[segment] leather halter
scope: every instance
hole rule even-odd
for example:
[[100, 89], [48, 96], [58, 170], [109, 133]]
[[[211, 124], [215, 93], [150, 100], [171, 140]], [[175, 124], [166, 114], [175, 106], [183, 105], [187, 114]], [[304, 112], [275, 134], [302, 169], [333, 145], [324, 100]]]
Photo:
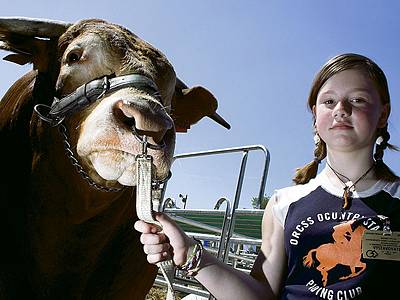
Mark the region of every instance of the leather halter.
[[102, 78], [93, 80], [77, 88], [74, 92], [59, 99], [55, 96], [51, 106], [43, 104], [37, 104], [34, 109], [41, 119], [47, 122], [52, 126], [57, 126], [68, 116], [86, 107], [106, 95], [127, 87], [133, 87], [146, 92], [152, 96], [157, 98], [161, 101], [161, 96], [154, 81], [147, 77], [139, 74], [131, 74], [112, 78], [109, 75]]
[[[93, 187], [99, 190], [107, 192], [118, 192], [122, 188], [112, 188], [104, 187], [94, 182], [87, 174], [74, 155], [69, 142], [66, 128], [62, 123], [66, 117], [88, 106], [106, 95], [127, 87], [133, 87], [145, 92], [161, 101], [161, 96], [155, 83], [147, 77], [139, 74], [132, 74], [117, 77], [105, 76], [100, 79], [93, 80], [79, 87], [73, 92], [59, 99], [55, 96], [51, 106], [43, 104], [38, 104], [34, 106], [34, 110], [42, 120], [48, 123], [53, 127], [59, 126], [60, 133], [62, 134], [64, 146], [68, 157], [80, 175]], [[149, 148], [155, 150], [161, 150], [166, 146], [164, 141], [159, 145], [150, 144], [147, 139], [138, 134], [135, 124], [132, 127], [132, 133], [145, 148]], [[154, 184], [158, 185], [163, 184], [172, 176], [170, 171], [166, 178], [159, 180], [154, 180]]]

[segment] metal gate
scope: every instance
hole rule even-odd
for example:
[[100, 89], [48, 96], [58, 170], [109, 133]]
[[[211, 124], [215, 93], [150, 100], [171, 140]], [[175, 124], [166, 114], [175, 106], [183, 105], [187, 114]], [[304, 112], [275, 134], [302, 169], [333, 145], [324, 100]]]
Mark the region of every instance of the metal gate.
[[[184, 209], [176, 208], [174, 200], [170, 198], [165, 199], [163, 203], [163, 209], [169, 215], [180, 225], [187, 234], [208, 243], [205, 247], [209, 252], [214, 253], [217, 258], [226, 263], [231, 265], [235, 268], [246, 272], [250, 271], [256, 257], [256, 253], [247, 252], [242, 249], [242, 245], [249, 245], [257, 247], [261, 246], [261, 223], [263, 212], [261, 209], [238, 209], [246, 170], [248, 157], [250, 152], [259, 151], [263, 152], [262, 174], [260, 180], [258, 195], [258, 199], [262, 199], [264, 194], [270, 159], [269, 151], [262, 145], [245, 146], [179, 154], [174, 157], [173, 164], [178, 160], [207, 156], [235, 153], [242, 153], [241, 163], [236, 186], [233, 204], [228, 198], [221, 198], [217, 200], [213, 209]], [[175, 275], [175, 280], [174, 285], [175, 289], [186, 293], [190, 293], [205, 297], [213, 297], [197, 281], [186, 277], [183, 273], [178, 270]], [[155, 284], [159, 286], [166, 286], [162, 276], [157, 276]], [[225, 210], [219, 210], [223, 204], [227, 204]], [[163, 193], [165, 194], [168, 185], [165, 185]]]

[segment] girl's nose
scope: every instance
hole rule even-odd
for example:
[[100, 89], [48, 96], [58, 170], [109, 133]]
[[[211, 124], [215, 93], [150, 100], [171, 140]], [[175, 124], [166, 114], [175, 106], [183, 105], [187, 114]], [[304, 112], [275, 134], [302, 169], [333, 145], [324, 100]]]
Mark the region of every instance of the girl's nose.
[[346, 100], [342, 100], [337, 103], [333, 110], [333, 115], [335, 119], [341, 119], [349, 117], [351, 114], [351, 106]]

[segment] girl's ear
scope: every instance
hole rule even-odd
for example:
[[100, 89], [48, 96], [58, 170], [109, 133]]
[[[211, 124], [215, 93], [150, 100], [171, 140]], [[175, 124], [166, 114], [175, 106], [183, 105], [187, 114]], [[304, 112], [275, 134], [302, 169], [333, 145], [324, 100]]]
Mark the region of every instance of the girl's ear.
[[380, 117], [378, 121], [377, 128], [382, 128], [386, 126], [387, 125], [387, 121], [390, 113], [390, 104], [388, 103], [386, 103], [382, 108]]
[[316, 119], [316, 105], [313, 105], [312, 110], [313, 117], [314, 119], [314, 123]]

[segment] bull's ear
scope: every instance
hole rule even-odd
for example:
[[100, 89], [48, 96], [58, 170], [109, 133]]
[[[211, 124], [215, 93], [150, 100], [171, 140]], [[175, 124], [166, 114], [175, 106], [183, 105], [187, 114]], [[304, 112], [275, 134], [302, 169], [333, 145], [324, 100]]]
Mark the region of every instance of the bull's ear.
[[191, 125], [196, 123], [205, 116], [209, 117], [221, 125], [230, 130], [230, 125], [218, 114], [216, 112], [218, 105], [216, 98], [206, 89], [199, 86], [188, 88], [181, 80], [177, 79], [176, 87], [174, 96], [172, 100], [172, 107], [171, 114], [175, 124], [176, 132], [185, 132], [189, 129]]
[[0, 49], [12, 52], [14, 52], [3, 59], [22, 65], [28, 63], [33, 63], [33, 68], [45, 73], [51, 66], [48, 61], [53, 61], [56, 56], [58, 37], [64, 33], [71, 24], [58, 21], [39, 19], [16, 17], [0, 17]]

